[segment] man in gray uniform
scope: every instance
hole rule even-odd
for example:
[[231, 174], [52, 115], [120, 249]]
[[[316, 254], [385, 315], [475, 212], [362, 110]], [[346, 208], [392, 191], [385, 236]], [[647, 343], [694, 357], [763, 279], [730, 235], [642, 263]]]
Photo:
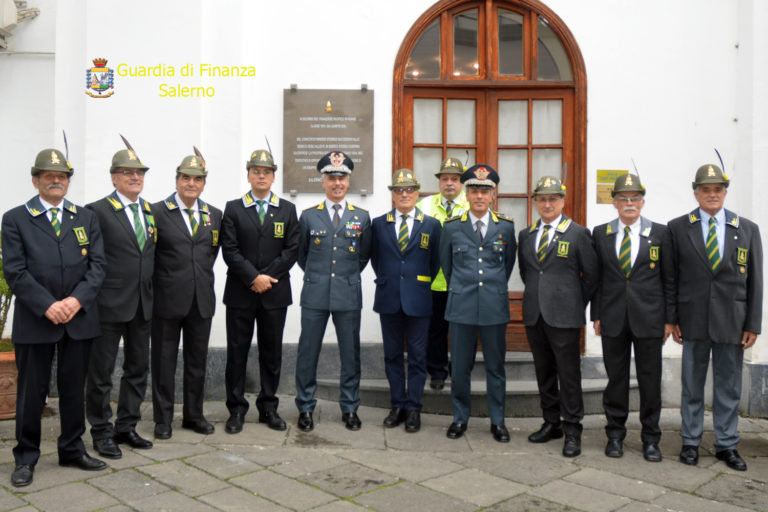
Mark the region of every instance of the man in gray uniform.
[[362, 425], [356, 412], [359, 405], [359, 384], [361, 371], [359, 334], [362, 303], [361, 272], [369, 261], [371, 242], [371, 224], [368, 212], [354, 206], [345, 199], [349, 184], [349, 177], [354, 167], [352, 160], [342, 152], [327, 153], [318, 163], [317, 168], [322, 175], [322, 186], [327, 198], [318, 205], [304, 210], [299, 220], [300, 234], [298, 264], [305, 271], [300, 301], [301, 309], [301, 326], [296, 367], [296, 404], [299, 411], [298, 428], [303, 431], [311, 431], [314, 427], [312, 415], [316, 404], [315, 398], [317, 365], [328, 317], [332, 316], [337, 335], [341, 364], [339, 401], [342, 413], [342, 420], [348, 430], [359, 430]]
[[745, 350], [753, 346], [761, 329], [763, 277], [763, 255], [758, 225], [723, 208], [729, 180], [717, 165], [707, 164], [697, 170], [693, 187], [699, 208], [669, 222], [675, 258], [678, 321], [672, 334], [676, 342], [683, 344], [682, 373], [681, 429], [682, 445], [680, 461], [691, 466], [698, 463], [698, 447], [702, 440], [705, 384], [711, 352], [713, 373], [713, 416], [716, 456], [734, 470], [745, 471], [748, 467], [736, 449], [740, 440], [738, 429], [738, 407], [741, 396], [743, 355]]

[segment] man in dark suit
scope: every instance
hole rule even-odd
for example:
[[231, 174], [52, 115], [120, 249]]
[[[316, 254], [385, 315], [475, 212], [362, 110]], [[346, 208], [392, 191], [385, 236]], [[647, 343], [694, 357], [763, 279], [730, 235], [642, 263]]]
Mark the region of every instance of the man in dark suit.
[[152, 205], [159, 237], [155, 252], [154, 291], [154, 306], [152, 324], [151, 363], [154, 427], [154, 436], [158, 439], [169, 439], [172, 435], [176, 365], [181, 332], [184, 336], [183, 351], [183, 414], [182, 427], [205, 435], [214, 433], [214, 426], [206, 420], [203, 414], [203, 399], [209, 338], [215, 306], [214, 279], [213, 266], [219, 251], [222, 212], [199, 198], [205, 186], [208, 171], [204, 160], [195, 147], [196, 154], [185, 157], [176, 171], [176, 192], [165, 200]]
[[[148, 169], [132, 149], [119, 150], [113, 157], [110, 172], [115, 191], [106, 197], [87, 206], [96, 214], [103, 234], [107, 266], [107, 273], [98, 298], [101, 334], [95, 341], [91, 353], [86, 386], [86, 415], [90, 424], [94, 447], [105, 458], [118, 459], [123, 455], [117, 444], [122, 443], [138, 449], [150, 449], [153, 443], [139, 436], [135, 428], [141, 418], [140, 407], [145, 395], [149, 368], [149, 342], [153, 304], [152, 281], [157, 231], [150, 204], [139, 196], [143, 186], [145, 173]], [[116, 420], [113, 427], [110, 401], [112, 378], [121, 337], [123, 341], [123, 373], [120, 385]]]
[[316, 404], [315, 398], [317, 366], [328, 317], [332, 316], [337, 336], [341, 365], [339, 402], [342, 413], [342, 420], [348, 430], [359, 430], [362, 425], [356, 412], [359, 406], [360, 356], [360, 341], [359, 336], [362, 302], [361, 273], [370, 258], [371, 238], [369, 213], [345, 200], [349, 184], [349, 177], [354, 167], [352, 160], [342, 152], [330, 152], [318, 161], [317, 169], [322, 174], [322, 186], [327, 198], [318, 205], [304, 210], [300, 219], [300, 239], [298, 263], [304, 271], [304, 282], [301, 294], [301, 326], [296, 365], [296, 404], [299, 411], [298, 426], [301, 431], [311, 431], [314, 427], [312, 415]]
[[702, 440], [705, 384], [711, 352], [713, 373], [713, 416], [716, 456], [734, 470], [745, 471], [747, 466], [736, 449], [740, 440], [738, 429], [738, 407], [741, 396], [743, 355], [745, 350], [753, 346], [761, 329], [763, 286], [763, 253], [758, 225], [723, 208], [729, 181], [718, 166], [708, 163], [697, 170], [693, 187], [699, 208], [670, 222], [675, 264], [678, 321], [673, 332], [674, 340], [683, 345], [682, 372], [681, 436], [683, 445], [680, 455], [680, 462], [691, 465], [698, 463], [698, 447]]
[[59, 464], [87, 470], [98, 470], [106, 467], [105, 462], [89, 457], [81, 438], [85, 431], [83, 391], [91, 342], [100, 331], [96, 298], [105, 273], [105, 264], [101, 234], [96, 219], [90, 211], [77, 207], [65, 199], [73, 169], [62, 153], [54, 148], [40, 151], [31, 170], [33, 184], [39, 194], [23, 205], [6, 212], [2, 219], [3, 274], [16, 298], [13, 321], [13, 341], [18, 372], [16, 414], [16, 446], [13, 451], [16, 466], [10, 478], [12, 485], [19, 487], [31, 484], [35, 466], [40, 456], [41, 418], [49, 383], [53, 355], [57, 352], [59, 406], [61, 433], [57, 441]]
[[562, 452], [565, 457], [575, 457], [581, 453], [581, 422], [584, 412], [581, 382], [579, 337], [581, 328], [585, 323], [585, 308], [597, 287], [599, 276], [597, 258], [589, 230], [575, 223], [563, 214], [565, 187], [557, 177], [545, 176], [538, 180], [533, 193], [535, 206], [541, 218], [519, 233], [518, 257], [521, 277], [525, 285], [523, 304], [523, 321], [534, 359], [544, 423], [540, 429], [528, 437], [529, 442], [540, 443], [566, 436]]
[[280, 378], [282, 355], [282, 342], [287, 308], [292, 302], [289, 271], [297, 260], [299, 244], [299, 227], [294, 204], [278, 197], [271, 190], [277, 167], [269, 150], [255, 150], [246, 164], [247, 177], [252, 189], [242, 197], [227, 203], [222, 224], [222, 238], [223, 256], [228, 268], [224, 297], [226, 307], [227, 347], [227, 362], [225, 378], [227, 402], [230, 415], [225, 427], [227, 433], [235, 434], [241, 431], [249, 404], [245, 398], [246, 364], [256, 322], [259, 357], [260, 391], [256, 401], [260, 423], [266, 423], [269, 428], [280, 431], [286, 430], [286, 424], [277, 412], [278, 402], [276, 395]]
[[[390, 387], [392, 409], [383, 422], [385, 427], [393, 428], [405, 421], [405, 431], [412, 433], [420, 431], [421, 398], [426, 380], [426, 353], [432, 303], [430, 284], [439, 271], [439, 248], [441, 228], [439, 221], [422, 213], [415, 205], [419, 194], [420, 184], [410, 169], [402, 169], [395, 172], [390, 188], [395, 209], [373, 220], [371, 261], [376, 277], [376, 289], [373, 310], [380, 314], [386, 372]], [[403, 351], [403, 340], [406, 341], [408, 354], [407, 387]]]
[[591, 316], [596, 334], [602, 336], [603, 360], [609, 380], [602, 399], [607, 421], [605, 429], [608, 440], [604, 453], [610, 457], [622, 457], [629, 406], [630, 361], [633, 346], [640, 394], [640, 418], [642, 429], [643, 456], [647, 461], [660, 462], [662, 457], [658, 444], [661, 436], [659, 421], [662, 403], [661, 394], [662, 345], [673, 329], [675, 287], [670, 235], [666, 226], [652, 222], [641, 215], [646, 191], [637, 175], [625, 174], [616, 179], [612, 194], [614, 207], [618, 210], [619, 218], [594, 228], [593, 237], [600, 267], [600, 285], [591, 303]]
[[490, 210], [499, 176], [493, 168], [485, 164], [477, 164], [462, 174], [461, 182], [466, 187], [469, 209], [460, 216], [445, 221], [440, 248], [440, 261], [448, 286], [448, 296], [445, 317], [450, 323], [451, 379], [451, 394], [453, 405], [453, 421], [446, 432], [449, 439], [459, 439], [466, 430], [471, 410], [470, 378], [477, 351], [477, 339], [481, 340], [486, 369], [487, 399], [493, 438], [499, 442], [509, 442], [510, 436], [504, 423], [505, 411], [506, 377], [504, 366], [506, 350], [506, 325], [509, 319], [508, 281], [515, 263], [516, 249], [514, 222]]

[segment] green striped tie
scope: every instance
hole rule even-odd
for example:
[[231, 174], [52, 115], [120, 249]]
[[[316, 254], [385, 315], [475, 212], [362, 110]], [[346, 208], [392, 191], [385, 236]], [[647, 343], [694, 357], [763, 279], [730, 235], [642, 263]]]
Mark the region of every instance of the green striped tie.
[[541, 262], [545, 259], [547, 246], [548, 246], [548, 232], [551, 227], [549, 224], [543, 226], [543, 230], [542, 233], [537, 250], [537, 254], [539, 262]]
[[58, 238], [61, 232], [61, 226], [58, 219], [58, 214], [59, 208], [50, 208], [51, 216], [51, 224]]
[[709, 229], [706, 244], [707, 255], [713, 272], [717, 270], [721, 262], [720, 258], [718, 240], [717, 241], [716, 222], [714, 217], [710, 217], [709, 222]]
[[259, 199], [261, 200], [257, 200], [258, 206], [258, 213], [260, 221], [260, 222], [263, 226], [265, 220], [266, 210], [264, 206], [266, 201]]
[[192, 237], [194, 238], [195, 237], [198, 230], [198, 224], [195, 217], [195, 210], [193, 209], [186, 209], [186, 211], [189, 217], [189, 220], [192, 232]]
[[398, 241], [400, 248], [401, 252], [405, 251], [409, 241], [409, 236], [407, 222], [408, 214], [403, 214], [401, 220], [401, 222], [398, 234]]
[[452, 211], [454, 207], [453, 201], [452, 200], [448, 200], [446, 206], [446, 214], [447, 218], [450, 218], [452, 214]]
[[129, 205], [133, 212], [134, 222], [134, 227], [137, 240], [140, 249], [142, 252], [146, 244], [146, 237], [145, 233], [138, 210], [138, 204], [134, 203]]
[[619, 264], [625, 275], [628, 278], [631, 271], [631, 250], [630, 227], [625, 225], [624, 232], [624, 236], [620, 245]]

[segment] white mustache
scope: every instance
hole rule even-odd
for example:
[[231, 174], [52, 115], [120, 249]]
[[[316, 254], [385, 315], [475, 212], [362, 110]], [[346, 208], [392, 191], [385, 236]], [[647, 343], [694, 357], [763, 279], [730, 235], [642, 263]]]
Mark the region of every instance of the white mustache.
[[635, 207], [631, 206], [626, 206], [628, 207], [624, 207], [622, 211], [626, 213], [631, 212], [636, 212], [637, 210]]
[[46, 189], [46, 190], [59, 189], [64, 190], [64, 186], [58, 183], [54, 183], [52, 184], [47, 186]]

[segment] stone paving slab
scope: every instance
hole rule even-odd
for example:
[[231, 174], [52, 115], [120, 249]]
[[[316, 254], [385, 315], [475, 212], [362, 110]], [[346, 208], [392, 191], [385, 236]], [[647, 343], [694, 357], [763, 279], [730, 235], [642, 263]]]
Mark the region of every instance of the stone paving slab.
[[305, 450], [305, 453], [298, 460], [287, 461], [270, 467], [271, 470], [289, 477], [297, 477], [304, 476], [319, 471], [325, 470], [348, 463], [347, 461], [342, 458], [332, 455], [324, 451]]
[[573, 473], [580, 469], [571, 460], [562, 457], [540, 456], [535, 457], [528, 454], [511, 454], [507, 455], [488, 455], [472, 459], [466, 462], [466, 466], [480, 469], [494, 475], [526, 485], [541, 485]]
[[301, 480], [340, 497], [352, 497], [379, 487], [391, 485], [398, 481], [397, 477], [353, 463], [347, 463], [338, 466], [308, 474], [299, 478]]
[[169, 491], [169, 487], [133, 469], [127, 469], [115, 472], [88, 480], [88, 483], [123, 502], [126, 502], [153, 496]]
[[186, 463], [214, 476], [220, 479], [227, 479], [255, 471], [259, 470], [263, 467], [240, 456], [221, 450], [217, 451], [195, 456], [185, 459]]
[[164, 462], [211, 452], [215, 449], [203, 443], [196, 443], [165, 442], [157, 443], [151, 450], [141, 450], [139, 454], [155, 461]]
[[734, 474], [721, 475], [703, 486], [696, 490], [696, 495], [712, 500], [723, 501], [730, 504], [754, 510], [768, 510], [768, 485], [763, 481], [759, 481], [744, 477], [743, 473], [738, 476]]
[[360, 505], [354, 504], [348, 501], [338, 500], [325, 505], [312, 509], [312, 512], [361, 512], [368, 509]]
[[663, 487], [645, 482], [641, 480], [628, 478], [609, 472], [596, 470], [591, 468], [586, 468], [565, 477], [566, 481], [604, 491], [636, 500], [649, 502], [668, 491]]
[[396, 485], [383, 488], [356, 498], [354, 500], [379, 512], [400, 512], [414, 510], [414, 505], [417, 504], [419, 512], [468, 512], [478, 508], [473, 505], [408, 482], [402, 482]]
[[486, 507], [527, 491], [527, 486], [516, 484], [477, 469], [465, 469], [450, 474], [422, 482], [424, 486], [481, 507]]
[[669, 512], [669, 509], [664, 508], [659, 506], [641, 502], [633, 502], [617, 510], [617, 512]]
[[12, 492], [25, 494], [32, 493], [48, 488], [70, 483], [81, 481], [87, 478], [107, 474], [109, 470], [108, 469], [96, 472], [84, 472], [77, 469], [66, 467], [62, 467], [58, 465], [58, 455], [47, 455], [40, 458], [35, 468], [33, 482], [29, 485], [20, 489], [12, 486], [10, 482], [10, 477], [15, 467], [14, 463], [10, 463], [3, 466], [5, 477], [0, 479], [0, 483], [7, 489]]
[[230, 483], [238, 486], [274, 502], [295, 510], [305, 510], [337, 500], [334, 496], [303, 483], [267, 470], [263, 470], [232, 479]]
[[60, 512], [80, 512], [100, 509], [112, 505], [118, 504], [117, 500], [102, 492], [84, 483], [73, 483], [47, 489], [30, 494], [24, 498], [40, 510]]
[[143, 466], [139, 468], [140, 471], [149, 475], [156, 480], [189, 496], [197, 496], [225, 488], [227, 484], [211, 476], [196, 468], [183, 463], [182, 461], [176, 460], [149, 466]]
[[524, 494], [515, 497], [484, 510], [487, 512], [573, 512], [573, 508], [535, 496], [528, 494]]
[[11, 510], [26, 504], [26, 502], [18, 498], [8, 491], [0, 488], [0, 510]]
[[394, 450], [350, 450], [339, 454], [339, 456], [385, 473], [398, 476], [399, 478], [413, 482], [419, 482], [463, 469], [462, 465], [450, 462], [428, 454]]
[[714, 501], [695, 496], [688, 493], [673, 492], [669, 492], [656, 499], [652, 503], [661, 507], [678, 512], [747, 512], [749, 509], [732, 505], [724, 501]]
[[529, 494], [537, 496], [582, 510], [590, 512], [609, 512], [617, 509], [626, 504], [630, 503], [630, 499], [568, 482], [560, 481], [547, 483], [543, 486], [530, 490]]
[[131, 509], [141, 512], [167, 512], [172, 511], [195, 512], [212, 512], [218, 509], [194, 499], [180, 492], [173, 491], [169, 491], [158, 495], [149, 497], [130, 502]]
[[241, 489], [231, 488], [232, 487], [198, 497], [200, 500], [214, 507], [218, 510], [224, 510], [232, 512], [250, 512], [254, 511], [263, 512], [284, 512], [290, 510]]

